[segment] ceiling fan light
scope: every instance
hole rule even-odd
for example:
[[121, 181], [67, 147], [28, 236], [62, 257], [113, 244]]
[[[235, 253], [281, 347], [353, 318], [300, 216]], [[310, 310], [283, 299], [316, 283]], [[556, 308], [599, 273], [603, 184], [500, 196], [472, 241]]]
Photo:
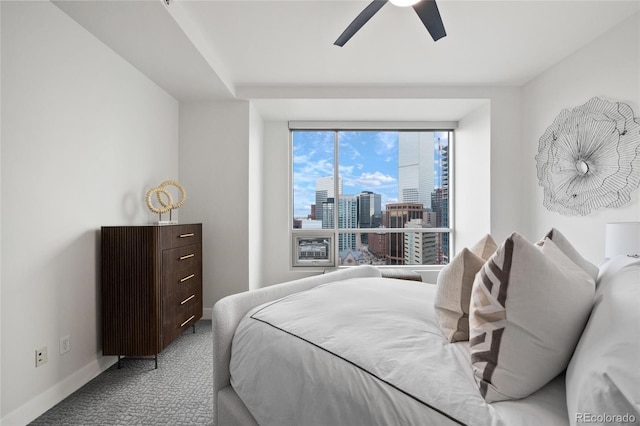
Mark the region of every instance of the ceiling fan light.
[[412, 6], [420, 1], [421, 0], [389, 0], [391, 3], [397, 6], [404, 7], [408, 6]]

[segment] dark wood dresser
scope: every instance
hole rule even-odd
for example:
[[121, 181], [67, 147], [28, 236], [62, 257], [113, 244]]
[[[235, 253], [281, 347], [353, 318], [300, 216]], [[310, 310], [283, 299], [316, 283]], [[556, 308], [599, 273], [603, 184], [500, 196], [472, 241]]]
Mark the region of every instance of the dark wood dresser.
[[178, 336], [202, 317], [202, 223], [158, 226], [118, 226], [101, 228], [102, 332], [103, 355], [117, 355], [120, 363], [120, 356], [139, 357], [154, 356], [157, 369], [157, 355]]

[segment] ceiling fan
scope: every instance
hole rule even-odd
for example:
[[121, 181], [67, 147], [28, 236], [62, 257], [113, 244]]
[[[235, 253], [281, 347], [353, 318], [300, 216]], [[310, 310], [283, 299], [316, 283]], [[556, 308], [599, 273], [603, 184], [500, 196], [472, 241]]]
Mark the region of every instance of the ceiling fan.
[[373, 0], [353, 21], [333, 44], [341, 47], [372, 17], [389, 1], [396, 6], [412, 6], [435, 42], [446, 35], [445, 29], [435, 0]]

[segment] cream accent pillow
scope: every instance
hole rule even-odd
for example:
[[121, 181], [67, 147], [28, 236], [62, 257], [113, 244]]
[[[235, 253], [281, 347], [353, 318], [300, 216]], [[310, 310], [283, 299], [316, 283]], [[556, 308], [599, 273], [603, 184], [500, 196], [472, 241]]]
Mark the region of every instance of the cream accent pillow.
[[492, 236], [488, 234], [470, 248], [470, 251], [480, 257], [486, 261], [494, 254], [498, 247]]
[[560, 250], [570, 259], [584, 270], [595, 280], [597, 279], [598, 271], [598, 267], [585, 259], [579, 253], [562, 233], [555, 228], [552, 228], [545, 237], [551, 239]]
[[496, 244], [489, 234], [482, 239], [470, 249], [465, 248], [453, 258], [451, 262], [440, 271], [437, 280], [437, 287], [434, 305], [437, 320], [441, 330], [448, 341], [452, 342], [469, 340], [469, 305], [474, 277], [488, 258], [498, 249]]
[[473, 372], [481, 393], [487, 402], [524, 398], [542, 387], [565, 369], [571, 357], [591, 310], [595, 288], [594, 280], [561, 251], [551, 240], [545, 239], [541, 248], [533, 244], [514, 232], [485, 264], [477, 275], [473, 284], [470, 308], [470, 349]]

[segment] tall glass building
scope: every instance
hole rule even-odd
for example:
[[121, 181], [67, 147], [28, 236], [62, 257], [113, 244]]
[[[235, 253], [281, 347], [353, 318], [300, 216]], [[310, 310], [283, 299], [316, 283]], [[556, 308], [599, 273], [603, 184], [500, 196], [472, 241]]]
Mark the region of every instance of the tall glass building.
[[400, 132], [398, 142], [398, 191], [399, 203], [421, 203], [427, 211], [431, 209], [431, 194], [434, 188], [434, 133], [430, 132]]

